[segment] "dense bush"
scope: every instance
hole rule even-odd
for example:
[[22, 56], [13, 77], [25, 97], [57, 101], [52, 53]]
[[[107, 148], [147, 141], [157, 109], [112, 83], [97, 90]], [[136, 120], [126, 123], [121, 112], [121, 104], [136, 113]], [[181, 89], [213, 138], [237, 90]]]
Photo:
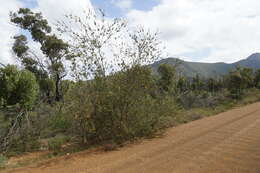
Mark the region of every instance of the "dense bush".
[[38, 85], [35, 78], [34, 74], [26, 70], [18, 70], [16, 66], [9, 65], [4, 68], [0, 68], [0, 98], [5, 106], [18, 104], [23, 108], [31, 108], [35, 101], [37, 97], [38, 93]]
[[[149, 68], [137, 66], [122, 72], [117, 73], [107, 78], [96, 78], [89, 83], [83, 83], [71, 90], [66, 101], [67, 107], [66, 105], [67, 110], [66, 115], [72, 115], [72, 119], [74, 122], [74, 132], [78, 133], [78, 135], [82, 137], [83, 142], [95, 141], [98, 142], [114, 140], [118, 142], [139, 137], [150, 135], [157, 129], [159, 128], [159, 124], [163, 117], [169, 116], [173, 116], [174, 106], [165, 100], [156, 95], [156, 91], [157, 89]], [[159, 112], [164, 108], [165, 112]]]

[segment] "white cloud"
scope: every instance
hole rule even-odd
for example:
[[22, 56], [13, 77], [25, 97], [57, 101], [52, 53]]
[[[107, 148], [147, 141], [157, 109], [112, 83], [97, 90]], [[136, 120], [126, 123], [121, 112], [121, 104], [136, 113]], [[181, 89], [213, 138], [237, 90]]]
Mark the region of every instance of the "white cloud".
[[[11, 48], [13, 43], [12, 37], [20, 32], [19, 28], [11, 24], [9, 16], [9, 11], [17, 11], [20, 7], [24, 7], [24, 4], [33, 3], [39, 5], [32, 11], [38, 11], [42, 12], [44, 17], [48, 20], [52, 27], [59, 20], [65, 19], [65, 14], [73, 14], [79, 16], [83, 14], [84, 10], [93, 9], [92, 5], [90, 0], [21, 0], [5, 0], [5, 2], [1, 4], [0, 9], [0, 36], [1, 40], [0, 45], [0, 63], [14, 63], [15, 59], [12, 54]], [[29, 45], [34, 45], [33, 50], [40, 53], [39, 49], [39, 45], [29, 40]]]
[[[56, 30], [56, 24], [60, 21], [64, 21], [64, 22], [68, 21], [67, 17], [64, 15], [70, 15], [82, 17], [84, 18], [86, 12], [94, 9], [90, 1], [91, 0], [37, 0], [37, 7], [32, 10], [41, 12], [44, 18], [46, 18], [49, 24], [52, 28], [52, 32], [56, 34], [57, 35], [61, 35], [59, 34], [61, 33]], [[29, 44], [31, 49], [39, 55], [44, 56], [41, 51], [40, 48], [40, 44], [36, 44], [32, 41], [30, 41]], [[68, 41], [69, 38], [63, 34], [61, 38], [67, 41]], [[72, 28], [74, 27], [76, 32], [76, 26], [73, 26], [73, 24], [69, 24]], [[66, 63], [64, 64], [67, 66], [70, 64]]]
[[[260, 52], [260, 48], [259, 44], [260, 40], [260, 1], [258, 0], [160, 0], [159, 4], [149, 11], [141, 11], [131, 9], [132, 5], [132, 0], [112, 0], [122, 9], [127, 9], [127, 17], [132, 25], [143, 25], [150, 28], [157, 29], [161, 32], [161, 37], [167, 48], [170, 55], [177, 56], [185, 56], [187, 60], [191, 60], [212, 62], [219, 61], [232, 62], [244, 58], [254, 52]], [[93, 9], [90, 0], [36, 0], [38, 5], [34, 10], [41, 11], [46, 18], [53, 24], [58, 20], [64, 20], [64, 14], [72, 13], [81, 16], [83, 11], [89, 8]], [[14, 27], [9, 21], [9, 11], [15, 11], [22, 6], [21, 0], [4, 0], [0, 7], [0, 62], [9, 63], [14, 62], [11, 57], [12, 36], [19, 32], [18, 28]], [[26, 2], [30, 2], [35, 0], [26, 0]]]
[[16, 0], [9, 0], [2, 3], [1, 2], [0, 9], [0, 36], [1, 40], [0, 45], [0, 62], [3, 63], [10, 63], [14, 62], [14, 58], [12, 58], [11, 48], [13, 43], [13, 41], [12, 37], [18, 32], [18, 28], [17, 28], [10, 23], [9, 15], [10, 11], [15, 11], [22, 5]]
[[[32, 10], [34, 11], [41, 12], [43, 16], [47, 20], [49, 24], [52, 28], [52, 32], [58, 35], [60, 34], [56, 29], [56, 24], [60, 21], [67, 21], [67, 17], [64, 15], [69, 15], [71, 14], [77, 16], [84, 16], [84, 12], [88, 10], [92, 10], [93, 8], [91, 3], [90, 0], [34, 0], [37, 2], [37, 6], [33, 9]], [[31, 39], [29, 43], [31, 45], [35, 45], [37, 46], [30, 47], [36, 52], [42, 56], [43, 56], [41, 51], [40, 48], [40, 44], [36, 44]], [[29, 0], [27, 1], [31, 1], [33, 0]]]
[[127, 16], [132, 25], [143, 25], [150, 28], [157, 29], [161, 32], [161, 36], [166, 45], [168, 51], [170, 55], [181, 56], [188, 56], [185, 60], [195, 60], [211, 62], [221, 61], [232, 62], [242, 58], [244, 58], [255, 52], [260, 51], [259, 41], [260, 43], [260, 10], [260, 0], [161, 0], [160, 4], [152, 9], [151, 11], [144, 11], [132, 10], [128, 12]]
[[38, 5], [37, 10], [38, 10], [43, 13], [44, 16], [53, 24], [54, 24], [58, 21], [56, 20], [62, 20], [64, 19], [66, 14], [71, 14], [81, 16], [84, 11], [89, 9], [93, 9], [92, 5], [90, 1], [91, 0], [37, 0]]
[[131, 8], [132, 6], [132, 0], [112, 0], [112, 3], [118, 7], [123, 10], [127, 10]]

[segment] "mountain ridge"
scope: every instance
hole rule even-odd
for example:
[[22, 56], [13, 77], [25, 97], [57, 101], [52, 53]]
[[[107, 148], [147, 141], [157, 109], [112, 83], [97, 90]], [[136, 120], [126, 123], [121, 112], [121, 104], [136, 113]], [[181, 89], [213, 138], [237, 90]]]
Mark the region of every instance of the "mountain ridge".
[[178, 58], [168, 57], [170, 58], [163, 59], [154, 63], [154, 64], [150, 65], [153, 71], [153, 72], [157, 74], [157, 71], [160, 64], [166, 64], [173, 65], [173, 66], [179, 63], [178, 68], [178, 72], [188, 77], [192, 77], [196, 75], [199, 75], [205, 78], [219, 76], [227, 74], [230, 70], [234, 69], [236, 66], [240, 66], [244, 68], [251, 68], [255, 70], [260, 69], [260, 53], [254, 53], [245, 59], [232, 63], [217, 62], [215, 63], [197, 62], [185, 61]]

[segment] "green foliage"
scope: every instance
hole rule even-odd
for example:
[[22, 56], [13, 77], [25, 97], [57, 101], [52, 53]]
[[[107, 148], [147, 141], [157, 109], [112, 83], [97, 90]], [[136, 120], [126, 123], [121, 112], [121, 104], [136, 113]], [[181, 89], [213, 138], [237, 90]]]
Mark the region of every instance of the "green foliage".
[[5, 105], [11, 105], [20, 104], [21, 107], [26, 108], [31, 108], [33, 105], [37, 97], [38, 93], [38, 84], [37, 84], [35, 76], [30, 72], [26, 70], [23, 70], [19, 71], [16, 66], [13, 66], [9, 65], [4, 68], [0, 69], [0, 98], [2, 98]]
[[18, 12], [10, 14], [11, 22], [15, 24], [19, 27], [23, 29], [28, 31], [31, 35], [33, 40], [41, 44], [41, 50], [44, 55], [44, 60], [40, 58], [36, 54], [28, 49], [26, 36], [22, 35], [14, 37], [15, 41], [13, 46], [13, 50], [16, 54], [22, 63], [25, 67], [36, 75], [39, 81], [41, 81], [51, 76], [55, 81], [55, 98], [57, 102], [62, 98], [60, 90], [61, 81], [66, 75], [64, 64], [65, 58], [69, 45], [55, 35], [51, 33], [51, 28], [48, 23], [46, 19], [43, 19], [41, 13], [33, 13], [30, 9], [26, 8], [20, 8]]
[[16, 90], [19, 80], [19, 72], [16, 66], [8, 65], [7, 67], [3, 68], [0, 69], [0, 98], [2, 98], [5, 105], [12, 105], [17, 103], [18, 101], [16, 97]]
[[178, 97], [178, 101], [181, 105], [182, 107], [186, 109], [197, 108], [203, 108], [209, 107], [213, 108], [219, 104], [225, 101], [225, 100], [229, 100], [227, 97], [228, 94], [226, 90], [222, 90], [217, 92], [212, 93], [207, 91], [203, 91], [199, 92], [189, 91], [182, 94]]
[[73, 88], [75, 84], [73, 81], [68, 80], [65, 80], [61, 81], [61, 92], [63, 96], [65, 96], [67, 92]]
[[38, 83], [36, 81], [34, 74], [26, 70], [22, 70], [20, 73], [20, 77], [17, 86], [17, 95], [19, 102], [23, 107], [28, 108], [32, 108], [33, 105], [37, 97], [39, 89]]
[[218, 92], [222, 87], [223, 89], [223, 84], [221, 83], [223, 83], [221, 79], [219, 79], [209, 78], [206, 82], [207, 89], [208, 91], [213, 93]]
[[255, 88], [256, 86], [259, 90], [260, 88], [260, 69], [259, 69], [255, 72], [255, 76], [254, 80]]
[[250, 88], [254, 87], [254, 73], [253, 69], [249, 68], [242, 68], [241, 73], [243, 80], [243, 81], [245, 84], [245, 88]]
[[196, 75], [196, 76], [192, 78], [192, 80], [191, 87], [193, 91], [200, 91], [204, 89], [204, 84], [200, 76], [198, 75]]
[[162, 89], [164, 91], [168, 92], [175, 89], [174, 86], [176, 78], [176, 71], [175, 67], [167, 64], [161, 64], [158, 68], [158, 72], [160, 76], [159, 85]]
[[228, 78], [228, 88], [230, 91], [232, 97], [237, 99], [241, 97], [244, 92], [244, 90], [253, 86], [253, 80], [254, 82], [253, 75], [253, 70], [251, 69], [238, 67], [234, 70], [230, 71], [230, 72], [227, 78]]
[[[115, 140], [117, 142], [144, 136], [151, 134], [159, 128], [159, 124], [163, 117], [172, 115], [173, 111], [167, 102], [153, 96], [156, 92], [156, 84], [152, 77], [150, 69], [143, 67], [137, 66], [122, 72], [120, 72], [106, 78], [97, 77], [90, 83], [83, 84], [78, 87], [76, 87], [68, 94], [70, 94], [66, 101], [68, 105], [66, 115], [72, 115], [72, 119], [74, 120], [74, 132], [81, 136], [83, 141], [87, 142], [96, 141], [98, 142]], [[166, 112], [162, 113], [161, 111], [159, 114], [160, 107], [164, 107]]]
[[[40, 60], [38, 56], [31, 51], [30, 50], [27, 44], [28, 44], [27, 39], [25, 35], [21, 35], [13, 37], [15, 41], [12, 49], [13, 51], [17, 56], [21, 62], [25, 67], [28, 70], [35, 74], [37, 80], [41, 80], [48, 77], [47, 71], [48, 70], [43, 68], [43, 65]], [[27, 13], [33, 14], [29, 9], [27, 10], [20, 9], [18, 13], [19, 14], [13, 13], [11, 13], [11, 21], [19, 26], [24, 29], [29, 29], [29, 27], [32, 27], [34, 32], [42, 32], [40, 29], [40, 24], [38, 24], [36, 19], [33, 21], [33, 16], [23, 16]], [[18, 18], [18, 14], [22, 16]], [[38, 16], [38, 20], [40, 20], [39, 17], [41, 16]], [[30, 25], [36, 25], [34, 26], [28, 26]], [[29, 23], [31, 22], [35, 22], [33, 23]]]
[[189, 81], [186, 77], [183, 76], [179, 77], [179, 78], [177, 82], [177, 88], [179, 93], [183, 93], [187, 91], [191, 88], [190, 86], [190, 82]]
[[45, 79], [41, 79], [39, 82], [40, 90], [42, 94], [43, 92], [44, 97], [43, 95], [44, 99], [46, 96], [46, 99], [51, 99], [55, 94], [55, 84], [53, 80], [49, 78], [43, 78]]
[[39, 138], [40, 137], [36, 135], [38, 134], [34, 132], [35, 129], [30, 129], [27, 127], [23, 127], [17, 135], [13, 136], [11, 140], [8, 142], [10, 143], [9, 150], [9, 154], [14, 155], [15, 155], [26, 152], [31, 151], [35, 151], [39, 150], [40, 146], [40, 144], [38, 140]]
[[62, 145], [64, 145], [67, 141], [68, 143], [68, 138], [63, 136], [58, 136], [54, 137], [48, 140], [48, 149], [54, 151], [54, 152], [58, 152], [62, 149]]
[[17, 56], [20, 57], [22, 56], [28, 51], [29, 47], [27, 45], [27, 40], [26, 36], [22, 35], [18, 36], [16, 36], [14, 37], [15, 41], [15, 42], [13, 46], [13, 51], [16, 52]]
[[57, 113], [57, 114], [51, 117], [50, 119], [50, 123], [52, 130], [57, 130], [62, 132], [66, 132], [68, 128], [72, 127], [71, 126], [71, 122], [67, 117], [60, 113]]
[[5, 167], [5, 166], [7, 159], [6, 157], [0, 154], [0, 169]]

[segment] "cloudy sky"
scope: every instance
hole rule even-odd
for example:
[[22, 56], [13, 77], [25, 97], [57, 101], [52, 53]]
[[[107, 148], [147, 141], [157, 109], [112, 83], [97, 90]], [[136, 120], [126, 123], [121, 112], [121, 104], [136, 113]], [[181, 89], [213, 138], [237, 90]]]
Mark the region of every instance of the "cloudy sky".
[[0, 9], [0, 62], [7, 63], [13, 62], [12, 56], [10, 48], [12, 44], [12, 36], [21, 32], [9, 22], [9, 11], [14, 11], [21, 7], [28, 7], [41, 12], [51, 23], [62, 19], [65, 13], [72, 13], [80, 15], [83, 10], [89, 8], [99, 8], [104, 9], [108, 17], [124, 17], [129, 21], [129, 25], [134, 26], [139, 25], [159, 31], [162, 41], [166, 45], [166, 50], [169, 56], [180, 57], [185, 60], [208, 62], [233, 62], [245, 58], [251, 54], [256, 52], [260, 52], [260, 0], [0, 0], [1, 4]]

